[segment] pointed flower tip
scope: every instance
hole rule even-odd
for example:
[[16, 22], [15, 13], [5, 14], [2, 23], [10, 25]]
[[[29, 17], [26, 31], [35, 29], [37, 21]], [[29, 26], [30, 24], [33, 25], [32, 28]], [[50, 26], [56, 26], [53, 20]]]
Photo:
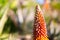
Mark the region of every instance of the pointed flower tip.
[[41, 9], [39, 5], [36, 5], [36, 9], [37, 11], [41, 11]]

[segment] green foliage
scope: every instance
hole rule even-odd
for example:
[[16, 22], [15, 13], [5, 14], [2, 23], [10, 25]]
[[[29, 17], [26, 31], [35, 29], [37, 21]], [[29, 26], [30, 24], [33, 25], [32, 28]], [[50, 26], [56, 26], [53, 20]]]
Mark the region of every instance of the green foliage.
[[3, 32], [4, 33], [14, 33], [18, 30], [17, 29], [10, 18], [9, 17], [4, 27]]
[[2, 7], [0, 11], [0, 20], [3, 15], [8, 5], [6, 5]]
[[10, 3], [10, 8], [13, 9], [17, 7], [17, 1], [15, 0]]
[[0, 7], [3, 7], [8, 1], [9, 0], [0, 0]]
[[53, 3], [55, 2], [51, 3], [51, 6], [55, 9], [60, 10], [60, 3]]

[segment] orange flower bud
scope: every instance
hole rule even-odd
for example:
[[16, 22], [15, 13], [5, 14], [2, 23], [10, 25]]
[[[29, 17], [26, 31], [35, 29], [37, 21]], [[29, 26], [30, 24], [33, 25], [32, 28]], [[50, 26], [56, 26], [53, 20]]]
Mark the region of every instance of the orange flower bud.
[[38, 4], [36, 7], [36, 11], [35, 15], [34, 22], [33, 35], [33, 40], [48, 40], [47, 35], [46, 24], [44, 18], [42, 14], [42, 12]]

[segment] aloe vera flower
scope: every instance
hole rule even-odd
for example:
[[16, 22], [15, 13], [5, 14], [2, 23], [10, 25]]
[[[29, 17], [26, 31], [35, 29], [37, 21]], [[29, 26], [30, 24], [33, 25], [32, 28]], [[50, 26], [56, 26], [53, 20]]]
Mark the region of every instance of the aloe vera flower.
[[38, 6], [37, 4], [36, 9], [34, 20], [34, 24], [33, 33], [33, 40], [49, 40], [47, 34], [46, 24], [44, 18], [44, 17], [39, 5]]

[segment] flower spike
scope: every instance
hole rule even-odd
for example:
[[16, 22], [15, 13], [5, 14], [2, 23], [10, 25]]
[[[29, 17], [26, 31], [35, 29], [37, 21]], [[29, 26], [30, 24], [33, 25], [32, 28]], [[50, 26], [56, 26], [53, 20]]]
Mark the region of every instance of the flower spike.
[[46, 24], [44, 18], [42, 14], [42, 12], [39, 5], [36, 6], [36, 11], [35, 15], [34, 22], [33, 35], [33, 40], [48, 40], [47, 35]]

